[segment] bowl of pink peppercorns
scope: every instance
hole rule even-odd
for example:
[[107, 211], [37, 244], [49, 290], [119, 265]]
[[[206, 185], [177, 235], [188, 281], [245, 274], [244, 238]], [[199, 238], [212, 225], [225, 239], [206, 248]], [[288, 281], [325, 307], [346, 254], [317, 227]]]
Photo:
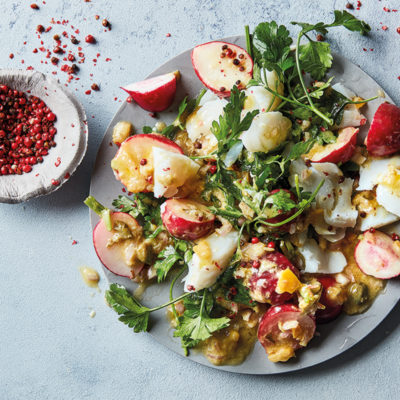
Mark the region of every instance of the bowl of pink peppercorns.
[[18, 203], [56, 190], [69, 179], [82, 160], [87, 148], [88, 131], [84, 109], [74, 95], [56, 81], [37, 71], [7, 70], [0, 70], [0, 202], [11, 203]]

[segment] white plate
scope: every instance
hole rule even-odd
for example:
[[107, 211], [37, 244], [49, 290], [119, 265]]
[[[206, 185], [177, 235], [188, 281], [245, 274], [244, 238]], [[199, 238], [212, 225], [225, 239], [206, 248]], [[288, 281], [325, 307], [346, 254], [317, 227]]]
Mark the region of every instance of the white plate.
[[[256, 343], [254, 350], [241, 365], [215, 367], [202, 355], [192, 351], [188, 358], [202, 364], [231, 372], [253, 374], [273, 374], [298, 370], [318, 364], [340, 354], [360, 341], [380, 323], [396, 304], [400, 296], [400, 281], [393, 280], [388, 282], [385, 292], [378, 297], [372, 306], [366, 313], [356, 316], [343, 315], [331, 323], [318, 326], [320, 336], [316, 336], [306, 349], [297, 352], [297, 357], [289, 362], [276, 364], [270, 362], [260, 344]], [[90, 194], [103, 204], [110, 207], [113, 199], [122, 193], [122, 184], [115, 179], [109, 163], [117, 151], [116, 145], [110, 146], [113, 126], [120, 120], [131, 121], [139, 133], [142, 125], [154, 126], [156, 120], [150, 117], [148, 113], [135, 104], [124, 103], [118, 111], [107, 129], [98, 153], [91, 181]], [[203, 86], [193, 71], [190, 57], [191, 49], [168, 61], [148, 76], [151, 77], [180, 69], [182, 79], [178, 86], [175, 102], [170, 108], [173, 112], [168, 111], [159, 114], [159, 119], [169, 124], [175, 118], [177, 107], [186, 94], [192, 97], [196, 96]], [[331, 74], [337, 77], [336, 82], [341, 82], [361, 96], [367, 98], [375, 96], [380, 87], [375, 81], [354, 64], [339, 55], [335, 54]], [[179, 338], [172, 338], [173, 330], [169, 325], [164, 310], [151, 314], [151, 333], [155, 339], [177, 353], [183, 354]], [[141, 301], [147, 306], [152, 307], [163, 303], [168, 300], [169, 283], [148, 287]], [[104, 268], [105, 273], [109, 281], [121, 284], [133, 291], [138, 286], [126, 278], [119, 277]], [[382, 100], [377, 100], [362, 109], [369, 121]], [[244, 37], [234, 36], [221, 40], [245, 46]], [[93, 229], [98, 221], [97, 215], [91, 212], [91, 222]], [[135, 340], [133, 331], [131, 340]], [[177, 286], [176, 295], [180, 293]]]

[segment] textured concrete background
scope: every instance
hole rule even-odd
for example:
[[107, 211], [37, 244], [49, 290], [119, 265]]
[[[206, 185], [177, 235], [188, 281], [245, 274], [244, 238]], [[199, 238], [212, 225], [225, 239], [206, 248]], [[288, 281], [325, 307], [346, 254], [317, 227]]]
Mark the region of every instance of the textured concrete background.
[[[99, 38], [96, 46], [82, 45], [86, 58], [79, 74], [80, 80], [69, 85], [83, 103], [89, 118], [90, 139], [87, 155], [82, 165], [70, 181], [55, 194], [19, 205], [0, 205], [0, 399], [120, 399], [124, 398], [153, 399], [231, 399], [258, 398], [341, 399], [399, 398], [400, 306], [396, 308], [380, 327], [360, 344], [335, 360], [299, 373], [270, 377], [241, 376], [203, 367], [182, 358], [159, 345], [147, 334], [133, 335], [104, 304], [103, 297], [106, 281], [101, 281], [102, 294], [87, 288], [80, 278], [78, 267], [84, 265], [100, 268], [92, 247], [87, 208], [81, 204], [88, 192], [91, 169], [105, 128], [124, 97], [118, 88], [120, 84], [141, 79], [162, 63], [182, 51], [204, 41], [241, 33], [245, 23], [253, 27], [259, 22], [271, 19], [287, 24], [292, 20], [308, 21], [331, 20], [334, 8], [342, 9], [347, 2], [340, 0], [230, 0], [214, 1], [178, 0], [162, 1], [50, 0], [38, 2], [41, 10], [35, 11], [29, 7], [31, 1], [0, 0], [2, 15], [0, 22], [1, 67], [24, 68], [30, 65], [46, 73], [57, 70], [60, 81], [65, 82], [67, 76], [51, 65], [41, 64], [45, 54], [31, 52], [42, 45], [35, 35], [35, 27], [40, 23], [48, 27], [51, 18], [69, 20], [67, 29], [53, 24], [53, 30], [43, 37], [46, 48], [51, 44], [53, 34], [71, 30], [70, 23], [80, 30], [79, 39], [90, 33]], [[339, 29], [329, 38], [333, 48], [359, 65], [382, 85], [396, 102], [400, 104], [400, 34], [395, 31], [400, 24], [400, 12], [385, 12], [383, 8], [400, 8], [399, 0], [364, 0], [360, 9], [353, 12], [372, 25], [371, 36], [364, 38]], [[100, 22], [104, 16], [112, 23], [112, 32], [104, 32]], [[92, 82], [98, 83], [102, 91], [85, 95]], [[98, 313], [94, 319], [88, 318], [92, 308]], [[92, 61], [100, 53], [96, 67]], [[94, 20], [97, 13], [101, 20]]]

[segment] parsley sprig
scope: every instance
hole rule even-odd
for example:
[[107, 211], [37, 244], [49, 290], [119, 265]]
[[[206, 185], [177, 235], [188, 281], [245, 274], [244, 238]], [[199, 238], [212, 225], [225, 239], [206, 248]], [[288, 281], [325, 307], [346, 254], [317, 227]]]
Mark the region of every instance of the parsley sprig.
[[127, 325], [134, 330], [135, 333], [146, 331], [148, 331], [149, 315], [153, 312], [162, 309], [183, 299], [190, 294], [186, 293], [159, 306], [153, 308], [149, 308], [144, 306], [122, 286], [115, 284], [111, 284], [109, 290], [107, 290], [105, 296], [108, 303], [120, 316], [119, 320]]
[[[284, 101], [298, 107], [307, 109], [331, 126], [336, 122], [329, 114], [322, 111], [316, 105], [313, 99], [321, 95], [322, 89], [312, 92], [305, 84], [303, 72], [309, 73], [313, 79], [321, 80], [332, 65], [332, 57], [329, 43], [313, 40], [309, 34], [315, 32], [326, 34], [330, 28], [342, 26], [351, 31], [360, 32], [363, 36], [371, 30], [370, 26], [346, 11], [335, 10], [333, 23], [327, 24], [320, 22], [315, 24], [292, 22], [292, 24], [300, 26], [301, 30], [297, 37], [294, 57], [290, 48], [292, 41], [288, 30], [282, 25], [278, 26], [275, 21], [262, 23], [257, 26], [252, 37], [247, 26], [246, 28], [246, 41], [258, 67], [255, 70], [253, 84], [263, 83], [267, 90]], [[277, 92], [275, 88], [269, 87], [266, 79], [261, 74], [260, 68], [267, 69], [276, 71], [279, 75], [282, 82], [287, 82], [289, 96], [285, 96]], [[298, 80], [303, 90], [304, 96], [296, 97], [291, 87], [292, 80]], [[305, 44], [300, 43], [305, 37], [309, 41]]]

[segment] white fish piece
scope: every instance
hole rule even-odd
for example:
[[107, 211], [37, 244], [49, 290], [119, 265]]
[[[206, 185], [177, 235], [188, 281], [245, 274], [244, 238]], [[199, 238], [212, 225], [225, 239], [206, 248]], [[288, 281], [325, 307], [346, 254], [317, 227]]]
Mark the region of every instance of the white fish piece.
[[[245, 90], [246, 98], [244, 104], [243, 115], [250, 111], [257, 110], [261, 112], [274, 111], [281, 101], [281, 99], [275, 96], [270, 92], [263, 86], [253, 86]], [[274, 71], [272, 72], [268, 71], [267, 74], [268, 86], [273, 90], [278, 92], [279, 94], [283, 94], [283, 86], [278, 77], [277, 73]]]
[[379, 184], [376, 189], [376, 196], [377, 202], [381, 205], [388, 211], [396, 216], [400, 217], [400, 193], [385, 185]]
[[353, 180], [347, 177], [340, 185], [336, 192], [336, 202], [335, 207], [331, 210], [324, 210], [324, 214], [325, 220], [328, 224], [333, 226], [342, 228], [349, 227], [354, 227], [356, 223], [358, 215], [358, 211], [353, 207], [351, 199], [353, 188]]
[[342, 252], [336, 251], [322, 251], [322, 250], [314, 239], [308, 239], [302, 247], [298, 247], [298, 250], [303, 257], [305, 262], [305, 266], [304, 273], [314, 273], [333, 274], [342, 272], [346, 265], [347, 265], [347, 261], [345, 257]]
[[290, 120], [277, 111], [262, 113], [255, 116], [249, 129], [241, 134], [241, 140], [248, 151], [253, 152], [268, 152], [274, 149], [286, 140], [292, 124]]
[[215, 100], [218, 100], [219, 98], [215, 93], [208, 89], [204, 94], [201, 99], [199, 103], [199, 106], [202, 106], [206, 104], [207, 102]]
[[376, 209], [368, 213], [364, 219], [360, 217], [356, 225], [357, 229], [361, 231], [365, 231], [371, 228], [379, 228], [391, 224], [400, 219], [400, 217], [387, 211], [383, 206], [377, 206]]
[[212, 286], [216, 281], [219, 275], [222, 274], [228, 265], [237, 248], [239, 233], [236, 231], [232, 231], [224, 235], [220, 235], [214, 233], [198, 242], [198, 247], [206, 248], [206, 254], [200, 249], [196, 249], [197, 246], [194, 247], [194, 253], [192, 258], [188, 265], [189, 269], [188, 274], [183, 280], [185, 281], [185, 292], [196, 291]]
[[154, 173], [153, 177], [154, 179], [154, 195], [156, 198], [165, 197], [173, 197], [178, 191], [179, 187], [183, 186], [186, 182], [195, 177], [200, 167], [195, 161], [184, 155], [168, 151], [158, 147], [153, 147]]
[[346, 228], [336, 228], [334, 233], [333, 234], [325, 235], [321, 235], [321, 237], [322, 237], [330, 242], [334, 243], [339, 241], [343, 239], [345, 236], [346, 232]]
[[338, 82], [331, 86], [332, 88], [333, 89], [341, 94], [351, 100], [352, 98], [356, 97], [356, 95], [353, 91], [342, 84], [343, 83]]
[[365, 125], [366, 119], [364, 115], [360, 113], [359, 109], [353, 104], [350, 105], [347, 105], [343, 113], [343, 117], [340, 124], [338, 126], [339, 130], [340, 129], [348, 127], [356, 127], [360, 126], [364, 123]]
[[200, 108], [199, 108], [189, 115], [186, 121], [186, 130], [191, 141], [195, 141], [203, 137], [207, 138], [212, 144], [217, 145], [217, 140], [211, 132], [212, 122], [214, 121], [218, 121], [220, 116], [223, 115], [223, 110], [227, 103], [228, 102], [224, 99], [217, 98], [203, 103]]

